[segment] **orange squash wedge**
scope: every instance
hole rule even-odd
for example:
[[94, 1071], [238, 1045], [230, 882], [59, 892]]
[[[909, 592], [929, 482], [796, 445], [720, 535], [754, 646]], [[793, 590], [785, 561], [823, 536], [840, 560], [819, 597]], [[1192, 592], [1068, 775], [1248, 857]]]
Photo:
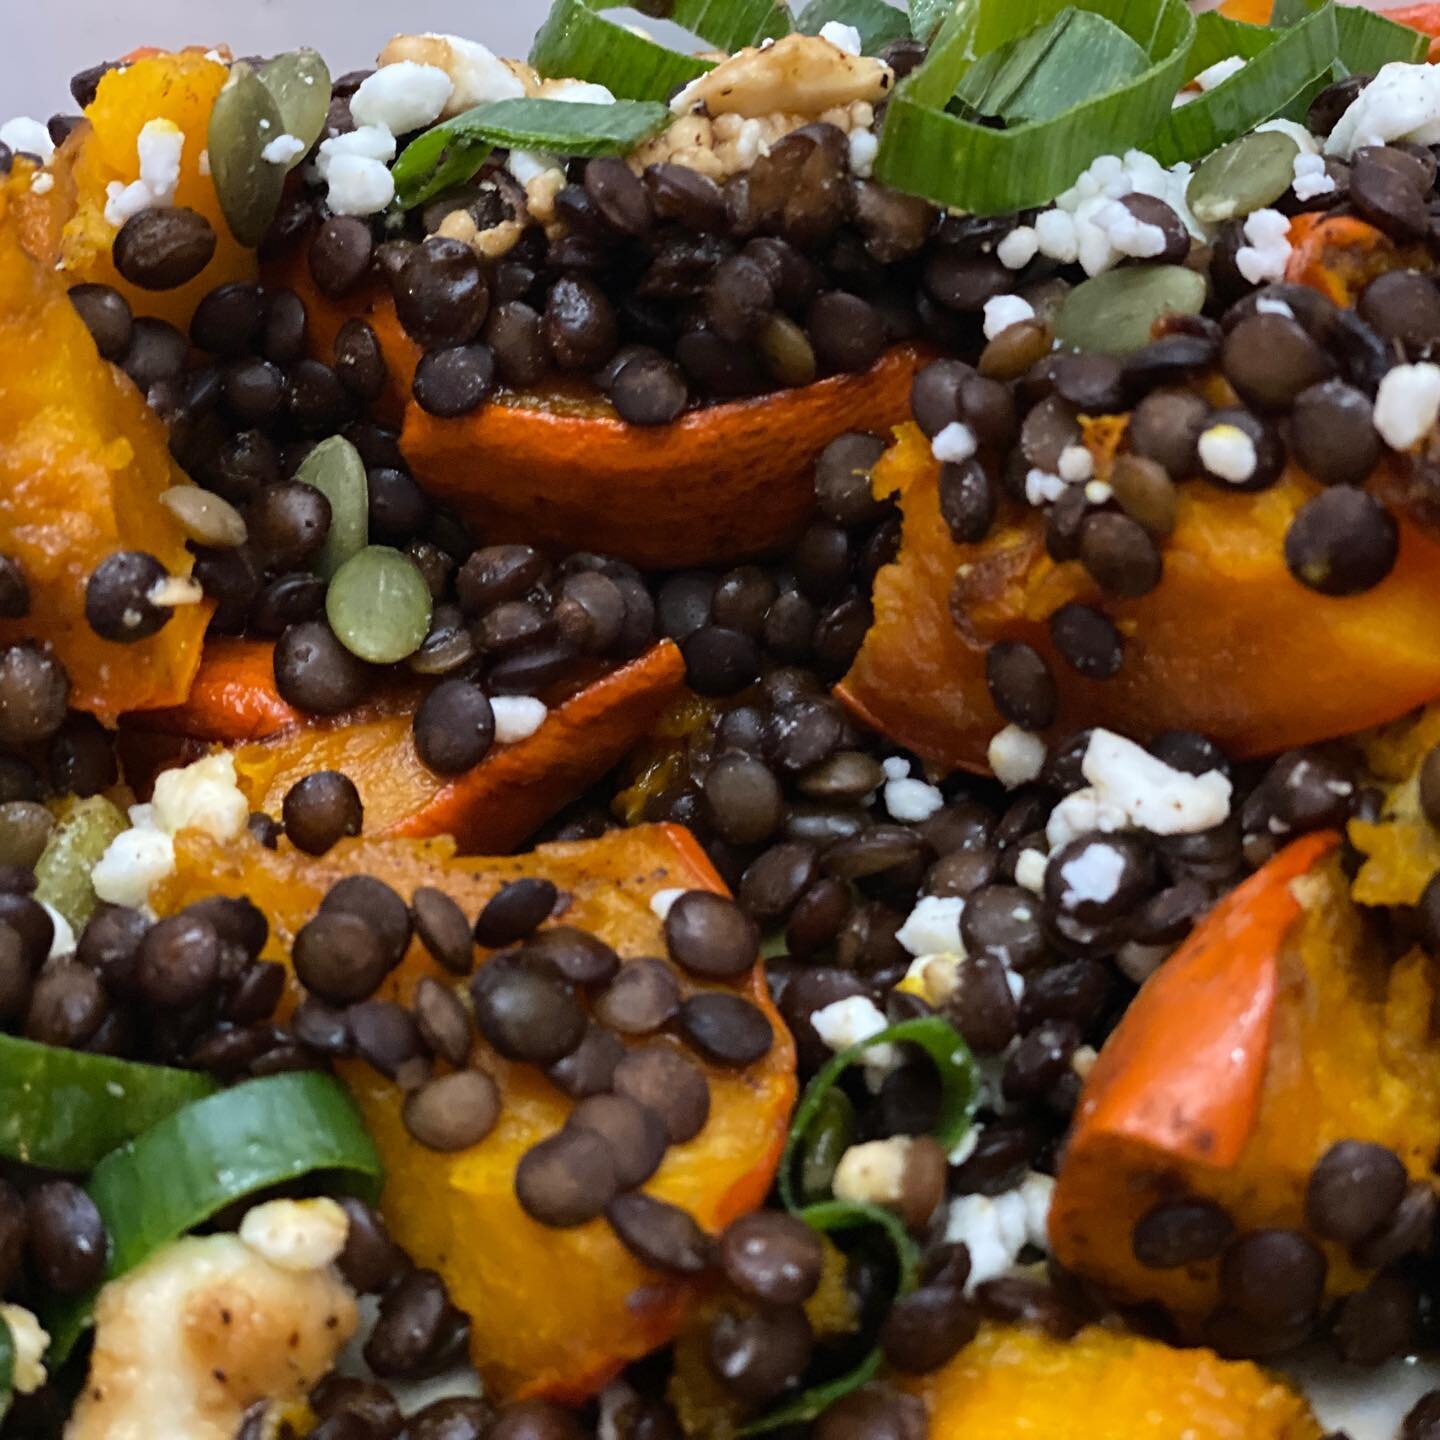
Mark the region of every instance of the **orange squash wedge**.
[[[1429, 1031], [1434, 990], [1425, 959], [1417, 950], [1395, 964], [1362, 923], [1338, 860], [1336, 835], [1323, 833], [1295, 841], [1219, 904], [1142, 988], [1087, 1077], [1061, 1166], [1048, 1224], [1055, 1258], [1127, 1302], [1161, 1302], [1189, 1334], [1205, 1334], [1218, 1308], [1216, 1259], [1163, 1270], [1141, 1265], [1131, 1248], [1134, 1225], [1157, 1202], [1191, 1194], [1215, 1200], [1228, 1212], [1238, 1233], [1270, 1226], [1306, 1230], [1304, 1197], [1310, 1171], [1330, 1146], [1341, 1139], [1369, 1140], [1393, 1149], [1414, 1179], [1428, 1176], [1440, 1136], [1440, 1064]], [[1344, 1295], [1361, 1287], [1371, 1276], [1342, 1246], [1311, 1236], [1327, 1253], [1327, 1294]]]
[[143, 764], [188, 759], [211, 741], [232, 744], [238, 781], [253, 808], [278, 817], [286, 791], [300, 778], [319, 769], [343, 770], [361, 791], [367, 835], [421, 837], [451, 835], [467, 852], [501, 852], [523, 842], [540, 824], [595, 783], [645, 735], [683, 686], [684, 664], [677, 648], [669, 641], [565, 694], [549, 697], [553, 706], [535, 734], [516, 743], [495, 746], [478, 766], [457, 777], [439, 777], [421, 762], [413, 744], [413, 718], [425, 690], [403, 682], [381, 692], [362, 709], [320, 721], [294, 711], [274, 689], [272, 648], [267, 642], [211, 641], [188, 701], [177, 709], [147, 717], [133, 730], [136, 738], [157, 741], [134, 751]]
[[192, 566], [182, 531], [158, 498], [163, 491], [186, 480], [170, 458], [165, 431], [126, 378], [102, 360], [52, 267], [34, 260], [21, 245], [17, 208], [29, 202], [32, 169], [19, 166], [0, 192], [0, 549], [20, 560], [29, 582], [32, 609], [25, 619], [0, 622], [0, 644], [36, 640], [52, 645], [71, 677], [71, 704], [112, 723], [121, 712], [176, 704], [185, 697], [197, 666], [211, 607], [207, 603], [179, 606], [168, 623], [151, 638], [128, 645], [101, 640], [87, 624], [84, 609], [86, 580], [98, 564], [115, 550], [144, 549], [175, 575], [188, 575]]
[[[1440, 634], [1432, 620], [1440, 589], [1440, 542], [1402, 514], [1398, 562], [1387, 579], [1363, 595], [1329, 599], [1302, 586], [1286, 570], [1282, 542], [1292, 516], [1318, 487], [1293, 467], [1268, 491], [1228, 493], [1199, 481], [1180, 486], [1177, 524], [1163, 547], [1164, 575], [1155, 590], [1138, 600], [1105, 599], [1078, 561], [1056, 563], [1046, 551], [1039, 512], [1007, 509], [984, 542], [955, 544], [938, 509], [939, 467], [918, 428], [907, 424], [873, 473], [875, 494], [899, 496], [904, 533], [898, 560], [878, 573], [874, 589], [875, 621], [838, 693], [855, 716], [940, 767], [984, 769], [988, 741], [1003, 724], [985, 686], [985, 651], [1000, 639], [1025, 640], [1049, 659], [1059, 692], [1058, 734], [1096, 723], [1142, 738], [1173, 728], [1201, 730], [1236, 756], [1264, 755], [1388, 721], [1440, 692]], [[1048, 617], [1071, 600], [1100, 605], [1119, 627], [1127, 646], [1121, 671], [1108, 681], [1082, 678], [1058, 656], [1049, 638]], [[1090, 426], [1098, 473], [1107, 473], [1113, 427]]]
[[300, 293], [309, 313], [311, 343], [320, 359], [331, 360], [335, 337], [346, 320], [359, 314], [374, 328], [389, 366], [391, 384], [380, 404], [393, 420], [403, 409], [402, 451], [421, 482], [490, 542], [518, 541], [562, 552], [584, 549], [607, 553], [647, 569], [716, 565], [777, 550], [800, 533], [813, 507], [813, 462], [828, 442], [846, 430], [886, 431], [907, 414], [909, 387], [922, 356], [911, 346], [893, 348], [865, 375], [831, 377], [800, 389], [689, 411], [672, 424], [654, 428], [628, 425], [589, 384], [557, 384], [541, 394], [501, 392], [471, 416], [446, 420], [428, 415], [407, 398], [420, 351], [402, 329], [389, 296], [372, 286], [336, 303], [317, 292], [299, 252], [278, 265], [272, 278]]
[[[397, 1087], [360, 1064], [342, 1067], [386, 1164], [383, 1210], [392, 1232], [417, 1263], [440, 1271], [455, 1302], [472, 1317], [471, 1355], [490, 1392], [502, 1400], [536, 1395], [575, 1402], [593, 1393], [627, 1363], [670, 1340], [699, 1292], [694, 1284], [647, 1269], [629, 1253], [602, 1219], [567, 1230], [545, 1229], [522, 1212], [512, 1189], [515, 1166], [522, 1153], [563, 1125], [572, 1103], [533, 1067], [509, 1063], [489, 1051], [474, 1058], [498, 1080], [503, 1101], [499, 1125], [481, 1144], [451, 1155], [427, 1150], [410, 1137], [401, 1120]], [[601, 936], [625, 958], [665, 953], [660, 923], [649, 905], [654, 893], [668, 887], [724, 889], [689, 832], [675, 827], [649, 826], [614, 832], [595, 841], [543, 847], [532, 854], [498, 859], [458, 859], [449, 840], [347, 840], [319, 860], [299, 855], [287, 845], [272, 853], [249, 839], [225, 847], [192, 830], [177, 838], [177, 872], [151, 900], [163, 914], [210, 893], [248, 895], [271, 920], [270, 957], [284, 960], [294, 935], [335, 880], [357, 872], [383, 879], [407, 899], [421, 884], [441, 888], [473, 916], [503, 883], [525, 876], [547, 876], [570, 900], [563, 920]], [[793, 1045], [771, 1002], [759, 961], [740, 988], [769, 1018], [776, 1040], [768, 1055], [742, 1072], [706, 1067], [711, 1096], [710, 1120], [695, 1139], [671, 1149], [646, 1191], [683, 1207], [712, 1233], [764, 1200], [778, 1162], [796, 1089]], [[423, 975], [454, 985], [416, 941], [382, 990], [382, 997], [406, 1001]]]

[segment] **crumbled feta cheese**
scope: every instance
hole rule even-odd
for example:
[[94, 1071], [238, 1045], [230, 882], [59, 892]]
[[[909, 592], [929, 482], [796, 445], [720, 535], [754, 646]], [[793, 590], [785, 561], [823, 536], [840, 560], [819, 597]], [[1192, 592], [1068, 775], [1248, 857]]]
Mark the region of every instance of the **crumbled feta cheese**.
[[520, 185], [526, 186], [543, 175], [553, 172], [563, 173], [560, 169], [556, 157], [545, 153], [522, 150], [511, 150], [505, 166]]
[[1017, 226], [1006, 234], [996, 246], [995, 255], [1008, 270], [1019, 270], [1025, 268], [1034, 258], [1039, 249], [1039, 239], [1036, 229], [1030, 226]]
[[898, 1205], [904, 1197], [906, 1172], [913, 1136], [893, 1136], [850, 1146], [842, 1155], [833, 1178], [832, 1189], [835, 1198], [855, 1203], [892, 1207]]
[[438, 119], [450, 98], [454, 87], [449, 75], [438, 67], [405, 60], [379, 68], [361, 84], [351, 99], [351, 113], [357, 125], [383, 127], [395, 135], [402, 135], [429, 125]]
[[386, 208], [394, 197], [395, 185], [389, 168], [380, 161], [356, 155], [341, 155], [332, 158], [329, 167], [327, 201], [334, 214], [364, 216], [378, 213]]
[[13, 152], [33, 155], [44, 163], [48, 163], [54, 155], [55, 147], [47, 127], [43, 122], [28, 116], [19, 116], [0, 124], [0, 142], [8, 146]]
[[495, 726], [495, 739], [502, 744], [513, 744], [528, 738], [537, 732], [548, 715], [548, 707], [537, 698], [525, 696], [494, 696], [491, 700]]
[[935, 1008], [942, 1006], [954, 995], [959, 983], [959, 973], [965, 957], [955, 953], [918, 954], [908, 968], [905, 976], [896, 988], [919, 997]]
[[1037, 468], [1031, 468], [1026, 474], [1025, 491], [1027, 503], [1035, 507], [1055, 502], [1066, 492], [1067, 483], [1059, 476]]
[[1305, 126], [1297, 122], [1282, 118], [1277, 118], [1261, 123], [1255, 127], [1255, 133], [1282, 133], [1294, 141], [1302, 156], [1320, 156], [1320, 146], [1316, 139]]
[[1324, 159], [1316, 155], [1300, 154], [1294, 159], [1292, 189], [1298, 201], [1308, 202], [1324, 194], [1333, 193], [1336, 187], [1335, 182], [1326, 169]]
[[441, 68], [451, 80], [452, 90], [441, 114], [443, 118], [450, 118], [476, 106], [504, 99], [523, 98], [526, 88], [518, 74], [484, 45], [458, 36], [431, 32], [419, 35], [400, 35], [393, 38], [380, 53], [378, 60], [382, 68], [406, 60]]
[[879, 148], [879, 141], [873, 130], [863, 127], [856, 127], [850, 131], [847, 138], [849, 167], [852, 173], [862, 179], [871, 177]]
[[186, 828], [200, 829], [219, 842], [235, 840], [245, 831], [249, 814], [248, 800], [238, 786], [233, 755], [222, 751], [186, 766], [162, 771], [155, 781], [151, 810], [155, 827], [172, 835]]
[[861, 33], [856, 27], [836, 21], [828, 21], [819, 29], [819, 36], [828, 41], [847, 54], [854, 56], [861, 56], [863, 47]]
[[1440, 366], [1430, 362], [1396, 365], [1386, 373], [1379, 385], [1374, 412], [1374, 424], [1381, 437], [1392, 449], [1403, 451], [1415, 446], [1434, 426], [1440, 413]]
[[242, 1242], [272, 1264], [284, 1270], [300, 1272], [319, 1270], [333, 1263], [345, 1247], [349, 1223], [345, 1211], [332, 1199], [322, 1197], [302, 1200], [279, 1199], [252, 1206], [244, 1216], [238, 1232]]
[[940, 430], [932, 440], [931, 447], [934, 458], [943, 463], [963, 463], [976, 453], [978, 446], [974, 433], [969, 426], [959, 421], [952, 421]]
[[1247, 242], [1236, 250], [1236, 265], [1243, 277], [1255, 285], [1283, 280], [1292, 248], [1288, 239], [1290, 219], [1274, 209], [1259, 209], [1247, 216], [1244, 225], [1244, 235]]
[[1253, 477], [1258, 461], [1256, 449], [1252, 436], [1238, 426], [1229, 423], [1210, 426], [1201, 433], [1198, 443], [1199, 457], [1207, 472], [1216, 477], [1235, 484], [1243, 484]]
[[1102, 799], [1095, 787], [1085, 786], [1064, 797], [1052, 810], [1046, 824], [1046, 839], [1051, 849], [1055, 850], [1082, 834], [1094, 831], [1110, 832], [1127, 828], [1129, 821], [1125, 811], [1120, 806]]
[[1078, 241], [1073, 217], [1066, 211], [1058, 208], [1042, 212], [1035, 221], [1035, 231], [1039, 253], [1062, 264], [1072, 264], [1078, 259]]
[[1031, 848], [1023, 849], [1017, 858], [1014, 870], [1016, 883], [1024, 888], [1038, 894], [1043, 890], [1045, 874], [1048, 864], [1048, 857], [1044, 852]]
[[889, 779], [883, 787], [884, 804], [891, 817], [902, 823], [919, 823], [928, 819], [944, 807], [944, 796], [938, 788], [920, 779], [908, 778]]
[[1014, 294], [1002, 294], [985, 301], [983, 327], [986, 338], [993, 340], [1012, 325], [1034, 318], [1035, 312], [1033, 306], [1021, 296]]
[[53, 174], [47, 171], [40, 171], [33, 176], [30, 183], [31, 192], [40, 195], [48, 194], [54, 188], [55, 178]]
[[1341, 116], [1325, 142], [1325, 153], [1349, 159], [1357, 148], [1367, 145], [1381, 145], [1401, 139], [1427, 145], [1440, 143], [1440, 69], [1432, 65], [1393, 63], [1385, 64]]
[[1229, 813], [1232, 788], [1230, 780], [1218, 769], [1197, 776], [1175, 769], [1134, 742], [1100, 727], [1092, 733], [1081, 763], [1082, 774], [1097, 793], [1102, 804], [1117, 807], [1135, 827], [1160, 835], [1188, 834], [1208, 830], [1221, 823]]
[[321, 180], [328, 178], [329, 170], [334, 161], [344, 156], [356, 156], [389, 163], [396, 156], [396, 140], [389, 130], [378, 126], [364, 126], [330, 138], [321, 143], [316, 160], [316, 171]]
[[1082, 444], [1066, 445], [1061, 451], [1058, 460], [1058, 472], [1060, 477], [1070, 484], [1089, 480], [1094, 474], [1094, 459], [1088, 447]]
[[[810, 1021], [820, 1038], [832, 1051], [839, 1052], [868, 1039], [889, 1027], [886, 1017], [868, 996], [852, 996], [831, 1003], [811, 1013]], [[861, 1063], [871, 1090], [877, 1090], [887, 1075], [900, 1065], [902, 1058], [896, 1046], [887, 1042], [862, 1051]]]
[[270, 164], [286, 166], [305, 153], [307, 148], [304, 142], [294, 135], [283, 133], [272, 140], [261, 150], [261, 158]]
[[207, 177], [212, 174], [210, 155], [208, 148], [201, 150], [197, 163], [198, 173], [202, 176]]
[[1108, 201], [1091, 216], [1091, 222], [1105, 233], [1108, 244], [1118, 255], [1133, 258], [1153, 258], [1163, 253], [1167, 244], [1165, 232], [1160, 226], [1139, 219], [1129, 208], [1119, 201]]
[[1017, 1188], [993, 1197], [975, 1194], [956, 1197], [949, 1205], [945, 1228], [946, 1242], [966, 1244], [972, 1262], [966, 1291], [1007, 1273], [1027, 1244], [1043, 1250], [1048, 1249], [1048, 1214], [1054, 1187], [1053, 1178], [1031, 1171]]
[[1084, 492], [1087, 502], [1092, 505], [1101, 506], [1107, 503], [1113, 497], [1113, 488], [1106, 482], [1098, 480], [1090, 480], [1085, 484]]
[[48, 1375], [42, 1360], [52, 1337], [41, 1327], [37, 1317], [29, 1310], [15, 1303], [0, 1303], [0, 1315], [9, 1330], [13, 1348], [12, 1363], [12, 1381], [14, 1390], [23, 1395], [34, 1393], [45, 1384]]
[[137, 138], [138, 179], [128, 184], [118, 181], [109, 182], [106, 187], [107, 199], [104, 213], [107, 223], [118, 228], [134, 215], [151, 208], [163, 208], [173, 203], [180, 176], [185, 134], [170, 119], [156, 118], [145, 123]]
[[539, 91], [539, 97], [569, 103], [600, 104], [616, 104], [616, 97], [607, 87], [601, 84], [570, 78], [543, 81]]
[[651, 898], [650, 905], [652, 911], [662, 922], [666, 919], [673, 904], [686, 892], [683, 888], [674, 887], [657, 890]]
[[50, 917], [53, 929], [52, 940], [47, 958], [53, 960], [73, 954], [76, 949], [76, 939], [73, 928], [67, 918], [53, 906], [41, 900], [40, 905]]
[[966, 952], [960, 933], [960, 922], [965, 906], [964, 900], [959, 897], [926, 895], [919, 898], [904, 923], [896, 933], [896, 940], [913, 956], [943, 954], [959, 956]]
[[1118, 849], [1106, 844], [1090, 844], [1082, 847], [1079, 853], [1067, 858], [1057, 858], [1055, 865], [1063, 887], [1063, 902], [1070, 907], [1086, 902], [1102, 904], [1114, 898], [1126, 868], [1126, 859]]
[[1012, 788], [1036, 779], [1042, 771], [1046, 756], [1045, 741], [1038, 735], [1011, 723], [993, 735], [987, 748], [987, 759], [992, 771], [1006, 788]]
[[162, 831], [145, 828], [132, 828], [115, 837], [93, 869], [91, 879], [97, 897], [105, 902], [139, 908], [146, 904], [152, 887], [174, 872], [175, 864], [174, 846], [170, 835]]
[[1247, 62], [1239, 56], [1231, 56], [1214, 63], [1194, 76], [1194, 82], [1202, 92], [1212, 90], [1241, 71]]
[[889, 756], [882, 760], [881, 767], [886, 778], [892, 780], [904, 779], [909, 776], [911, 769], [910, 763], [901, 756]]
[[1257, 297], [1255, 303], [1256, 313], [1280, 315], [1291, 319], [1295, 318], [1294, 312], [1290, 305], [1285, 301], [1276, 297], [1262, 294]]

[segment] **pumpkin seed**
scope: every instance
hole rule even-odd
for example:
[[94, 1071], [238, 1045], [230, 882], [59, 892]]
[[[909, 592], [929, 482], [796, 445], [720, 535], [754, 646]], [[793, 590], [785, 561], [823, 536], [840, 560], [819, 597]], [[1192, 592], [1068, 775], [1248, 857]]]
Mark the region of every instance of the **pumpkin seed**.
[[91, 877], [94, 867], [114, 839], [129, 827], [127, 817], [115, 804], [101, 795], [72, 803], [53, 830], [35, 867], [36, 882], [35, 897], [59, 911], [79, 934], [97, 904]]
[[823, 1097], [809, 1132], [808, 1140], [799, 1163], [798, 1181], [803, 1201], [808, 1204], [831, 1199], [834, 1174], [842, 1156], [855, 1137], [855, 1115], [853, 1105], [843, 1091], [832, 1088]]
[[433, 601], [421, 571], [407, 555], [388, 546], [367, 546], [342, 564], [331, 580], [326, 597], [326, 615], [339, 641], [356, 656], [371, 663], [384, 664], [399, 662], [415, 652], [428, 635]]
[[300, 164], [323, 131], [327, 120], [331, 94], [331, 77], [325, 62], [315, 50], [304, 48], [276, 56], [262, 68], [260, 78], [278, 107], [284, 133], [293, 136], [304, 144], [304, 150], [295, 155], [283, 168], [289, 170]]
[[244, 544], [247, 538], [247, 524], [235, 507], [221, 497], [196, 485], [181, 485], [169, 488], [160, 495], [160, 502], [175, 519], [189, 540], [210, 548], [233, 548]]
[[1277, 130], [1249, 134], [1225, 145], [1208, 157], [1196, 170], [1187, 189], [1187, 201], [1194, 216], [1206, 226], [1245, 216], [1274, 203], [1285, 194], [1294, 180], [1294, 161], [1300, 150], [1293, 138]]
[[368, 481], [363, 461], [353, 444], [341, 436], [333, 436], [315, 447], [297, 470], [296, 478], [317, 488], [327, 499], [331, 508], [331, 527], [312, 567], [322, 578], [330, 580], [343, 564], [368, 545]]
[[257, 247], [278, 210], [287, 168], [264, 160], [262, 150], [285, 131], [279, 108], [269, 89], [247, 63], [237, 61], [211, 109], [207, 142], [213, 181], [224, 216], [235, 239], [244, 246]]
[[1203, 276], [1180, 265], [1126, 266], [1085, 280], [1068, 294], [1056, 316], [1053, 332], [1061, 347], [1099, 353], [1126, 354], [1151, 342], [1153, 322], [1164, 314], [1195, 314], [1201, 311], [1207, 294]]

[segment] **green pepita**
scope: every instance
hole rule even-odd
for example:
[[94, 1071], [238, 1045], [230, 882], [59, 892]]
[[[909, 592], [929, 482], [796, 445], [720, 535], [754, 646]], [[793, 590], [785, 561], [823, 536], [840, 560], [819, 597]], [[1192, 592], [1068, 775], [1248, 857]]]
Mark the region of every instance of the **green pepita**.
[[1203, 276], [1182, 266], [1146, 265], [1121, 267], [1086, 280], [1069, 293], [1056, 316], [1053, 330], [1061, 347], [1099, 353], [1125, 354], [1139, 349], [1151, 340], [1154, 321], [1165, 314], [1198, 314], [1207, 295]]
[[314, 50], [304, 48], [279, 55], [265, 65], [260, 73], [261, 80], [273, 98], [279, 111], [284, 133], [293, 136], [303, 143], [304, 149], [293, 156], [282, 168], [293, 169], [301, 162], [325, 129], [331, 96], [331, 79], [329, 70], [321, 56]]
[[314, 564], [315, 571], [324, 579], [331, 579], [345, 562], [364, 549], [368, 542], [368, 483], [364, 463], [354, 445], [341, 436], [334, 436], [322, 442], [313, 449], [296, 472], [296, 479], [312, 485], [324, 494], [331, 507], [331, 525]]
[[286, 166], [265, 160], [263, 149], [286, 132], [278, 104], [265, 84], [248, 64], [236, 62], [211, 111], [207, 144], [214, 185], [226, 220], [236, 240], [247, 246], [257, 246], [277, 213], [287, 171]]
[[78, 935], [97, 904], [91, 877], [92, 871], [112, 841], [128, 827], [128, 820], [119, 807], [101, 795], [76, 801], [60, 818], [35, 866], [36, 896], [63, 915]]
[[247, 527], [244, 518], [232, 505], [221, 497], [196, 485], [182, 485], [169, 488], [160, 495], [160, 501], [175, 519], [189, 540], [210, 548], [233, 548], [244, 544], [247, 538]]
[[1290, 136], [1274, 130], [1249, 134], [1218, 149], [1199, 166], [1188, 185], [1187, 201], [1194, 216], [1206, 226], [1245, 216], [1282, 198], [1294, 180], [1294, 163], [1300, 148]]
[[346, 560], [332, 577], [326, 596], [326, 612], [332, 629], [343, 645], [359, 658], [379, 665], [402, 661], [418, 649], [428, 634], [433, 600], [421, 571], [407, 555], [388, 546], [368, 546]]

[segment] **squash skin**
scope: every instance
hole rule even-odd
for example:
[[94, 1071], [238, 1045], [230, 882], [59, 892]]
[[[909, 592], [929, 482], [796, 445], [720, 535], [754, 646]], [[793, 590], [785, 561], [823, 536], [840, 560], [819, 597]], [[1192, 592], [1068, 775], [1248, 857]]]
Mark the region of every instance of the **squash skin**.
[[[649, 1270], [632, 1257], [602, 1219], [566, 1231], [543, 1228], [521, 1211], [513, 1193], [513, 1167], [523, 1152], [561, 1126], [572, 1104], [533, 1067], [504, 1061], [487, 1049], [481, 1061], [502, 1088], [502, 1115], [494, 1132], [474, 1148], [450, 1156], [424, 1149], [404, 1131], [397, 1087], [367, 1067], [351, 1062], [340, 1067], [378, 1144], [388, 1175], [381, 1205], [393, 1234], [417, 1262], [441, 1272], [456, 1303], [472, 1315], [471, 1356], [492, 1395], [504, 1400], [537, 1396], [574, 1402], [591, 1395], [627, 1363], [672, 1339], [705, 1288]], [[587, 842], [547, 846], [525, 856], [459, 860], [450, 840], [344, 840], [320, 860], [300, 855], [287, 844], [273, 853], [248, 838], [226, 847], [193, 830], [177, 837], [177, 872], [151, 896], [158, 913], [168, 914], [207, 894], [247, 895], [265, 911], [272, 927], [266, 957], [285, 961], [293, 937], [335, 879], [360, 872], [385, 880], [407, 899], [419, 885], [438, 885], [473, 916], [502, 883], [523, 876], [548, 876], [572, 900], [562, 919], [599, 935], [626, 957], [665, 953], [660, 925], [649, 899], [665, 887], [724, 889], [694, 840], [678, 826], [642, 826]], [[760, 962], [737, 987], [765, 1013], [776, 1034], [770, 1054], [742, 1072], [703, 1065], [712, 1093], [711, 1119], [695, 1140], [672, 1148], [646, 1191], [685, 1207], [710, 1232], [764, 1201], [778, 1163], [796, 1091], [794, 1046], [771, 1001]], [[416, 940], [377, 997], [406, 1002], [423, 975], [456, 986]], [[704, 988], [681, 976], [682, 992]], [[300, 995], [293, 979], [285, 1009]]]
[[[1164, 574], [1156, 590], [1136, 600], [1105, 599], [1078, 561], [1054, 562], [1045, 551], [1043, 517], [1008, 506], [984, 542], [955, 544], [938, 510], [939, 467], [918, 428], [906, 424], [873, 473], [875, 495], [899, 494], [904, 533], [898, 561], [880, 571], [874, 586], [875, 621], [837, 693], [855, 716], [942, 769], [985, 770], [988, 741], [1005, 723], [991, 701], [984, 673], [985, 650], [998, 639], [1026, 640], [1049, 660], [1061, 700], [1054, 736], [1097, 723], [1142, 740], [1169, 729], [1200, 730], [1236, 757], [1265, 755], [1387, 721], [1440, 692], [1440, 635], [1432, 621], [1440, 579], [1440, 541], [1401, 512], [1399, 557], [1392, 573], [1369, 593], [1343, 598], [1323, 597], [1296, 582], [1284, 565], [1283, 538], [1293, 514], [1319, 487], [1294, 466], [1269, 490], [1243, 495], [1195, 481], [1180, 486], [1176, 529], [1163, 546]], [[1124, 664], [1111, 680], [1087, 680], [1060, 658], [1049, 637], [1048, 617], [1067, 602], [1101, 603], [1127, 642]], [[1088, 425], [1098, 473], [1107, 474], [1118, 426]]]
[[98, 564], [115, 550], [142, 549], [154, 555], [173, 575], [188, 576], [193, 562], [177, 522], [159, 502], [161, 492], [186, 480], [169, 455], [166, 432], [127, 378], [101, 358], [53, 268], [34, 260], [22, 245], [23, 209], [31, 202], [33, 168], [21, 163], [0, 191], [0, 548], [21, 561], [31, 590], [31, 611], [23, 620], [0, 621], [0, 645], [32, 640], [52, 645], [71, 678], [70, 704], [111, 724], [122, 711], [173, 705], [185, 697], [199, 661], [202, 639], [212, 607], [208, 602], [180, 606], [156, 635], [129, 645], [102, 640], [89, 626], [84, 611], [86, 580]]
[[1062, 1342], [1037, 1331], [986, 1323], [975, 1340], [938, 1372], [905, 1383], [929, 1408], [931, 1440], [1009, 1440], [1032, 1435], [1050, 1440], [1265, 1440], [1320, 1440], [1322, 1430], [1302, 1396], [1250, 1363], [1223, 1360], [1207, 1349], [1175, 1349], [1159, 1342], [1093, 1326]]
[[270, 643], [221, 639], [209, 641], [196, 682], [185, 705], [145, 717], [126, 731], [126, 747], [138, 774], [190, 759], [211, 741], [231, 744], [239, 784], [253, 809], [278, 816], [287, 790], [299, 779], [320, 769], [340, 769], [356, 783], [364, 806], [366, 835], [421, 838], [450, 834], [465, 853], [500, 853], [523, 843], [545, 820], [582, 794], [625, 756], [650, 730], [684, 687], [684, 661], [673, 642], [660, 642], [632, 661], [591, 675], [579, 687], [548, 697], [552, 708], [534, 735], [508, 745], [496, 745], [477, 766], [457, 777], [438, 776], [421, 762], [413, 742], [413, 717], [429, 687], [400, 681], [384, 686], [360, 709], [327, 719], [306, 716], [290, 707], [275, 690]]
[[[1392, 965], [1351, 901], [1332, 832], [1297, 840], [1219, 904], [1142, 989], [1111, 1037], [1086, 1082], [1061, 1167], [1049, 1220], [1055, 1258], [1126, 1301], [1163, 1303], [1188, 1335], [1201, 1335], [1218, 1302], [1216, 1261], [1161, 1271], [1140, 1266], [1130, 1247], [1134, 1224], [1156, 1202], [1186, 1193], [1214, 1198], [1242, 1231], [1273, 1226], [1305, 1230], [1304, 1194], [1312, 1166], [1339, 1139], [1371, 1140], [1395, 1150], [1414, 1180], [1428, 1176], [1440, 1137], [1440, 1059], [1428, 1037], [1434, 990], [1425, 957], [1417, 950]], [[1344, 1248], [1312, 1235], [1328, 1257], [1327, 1296], [1334, 1298], [1361, 1288], [1373, 1273], [1355, 1265]]]

